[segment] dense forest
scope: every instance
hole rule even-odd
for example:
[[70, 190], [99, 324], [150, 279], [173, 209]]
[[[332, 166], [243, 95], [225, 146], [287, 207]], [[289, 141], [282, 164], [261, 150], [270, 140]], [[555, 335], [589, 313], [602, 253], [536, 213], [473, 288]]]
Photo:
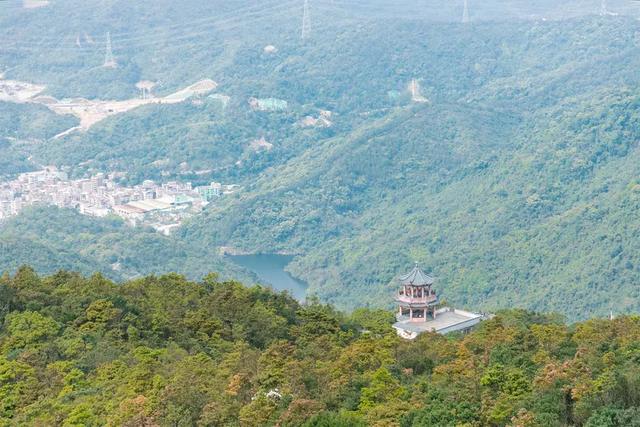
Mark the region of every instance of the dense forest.
[[[302, 0], [135, 0], [69, 0], [32, 3], [0, 0], [0, 78], [43, 85], [43, 95], [59, 99], [120, 100], [138, 98], [140, 81], [153, 82], [152, 96], [165, 96], [205, 78], [217, 82], [214, 92], [176, 104], [148, 105], [107, 118], [85, 131], [63, 132], [80, 124], [76, 117], [56, 114], [40, 102], [20, 102], [0, 93], [0, 180], [52, 163], [77, 178], [100, 172], [120, 172], [122, 185], [137, 184], [145, 180], [237, 184], [238, 192], [222, 196], [169, 237], [143, 227], [129, 227], [119, 217], [91, 218], [72, 210], [35, 205], [0, 223], [0, 305], [0, 426], [35, 426], [442, 427], [640, 427], [640, 316], [640, 196], [640, 7], [629, 0], [469, 0], [466, 14], [463, 0], [309, 0], [309, 25], [301, 36]], [[413, 341], [402, 340], [392, 330], [394, 279], [416, 260], [435, 276], [438, 294], [452, 305], [496, 314], [467, 334], [423, 334]], [[258, 278], [220, 255], [222, 245], [242, 252], [296, 254], [288, 269], [310, 285], [306, 303], [255, 283]], [[108, 38], [118, 67], [103, 68]], [[264, 98], [279, 108], [257, 108]]]
[[567, 326], [558, 315], [545, 315], [519, 310], [503, 310], [465, 336], [425, 334], [412, 342], [398, 338], [391, 327], [392, 312], [359, 308], [349, 315], [313, 299], [302, 306], [288, 295], [220, 279], [213, 273], [194, 283], [177, 274], [149, 276], [117, 284], [97, 273], [87, 277], [62, 270], [50, 276], [39, 276], [29, 267], [20, 267], [15, 275], [4, 274], [0, 279], [0, 425], [85, 426], [404, 426], [632, 427], [640, 425], [640, 316], [624, 316], [611, 320], [592, 319]]
[[[143, 229], [130, 230], [114, 218], [96, 220], [58, 209], [34, 208], [0, 225], [0, 269], [14, 271], [25, 262], [43, 274], [66, 268], [85, 272], [99, 271], [114, 280], [179, 270], [195, 281], [211, 268], [228, 277], [252, 280], [251, 275], [219, 257], [217, 247], [226, 246], [253, 253], [278, 252], [297, 254], [289, 270], [309, 284], [311, 293], [343, 310], [360, 304], [388, 308], [393, 278], [417, 260], [438, 277], [438, 288], [451, 303], [476, 310], [523, 308], [541, 312], [559, 311], [572, 320], [640, 310], [637, 282], [640, 277], [640, 178], [640, 97], [640, 25], [632, 2], [610, 1], [604, 14], [599, 1], [502, 1], [470, 2], [470, 22], [461, 24], [462, 2], [413, 1], [392, 10], [386, 2], [311, 1], [313, 32], [303, 41], [300, 37], [302, 2], [274, 0], [250, 6], [239, 1], [136, 2], [71, 0], [26, 10], [9, 1], [0, 17], [0, 36], [10, 41], [0, 46], [0, 71], [8, 78], [46, 85], [45, 94], [60, 98], [123, 99], [139, 96], [135, 84], [142, 79], [155, 82], [154, 95], [166, 95], [206, 77], [220, 84], [214, 94], [175, 105], [149, 105], [107, 119], [88, 130], [52, 140], [51, 136], [78, 123], [69, 116], [57, 116], [41, 105], [0, 103], [0, 176], [55, 163], [77, 177], [106, 170], [127, 173], [123, 183], [139, 183], [145, 179], [235, 183], [243, 190], [224, 198], [168, 238]], [[247, 101], [252, 97], [286, 100], [284, 111], [255, 111]], [[117, 69], [102, 68], [107, 30], [111, 35]], [[302, 125], [303, 119], [331, 111], [329, 127]], [[415, 79], [425, 102], [414, 102], [407, 86]], [[252, 150], [252, 141], [263, 137], [272, 145], [270, 150]]]
[[235, 264], [225, 261], [215, 247], [195, 244], [186, 244], [160, 234], [149, 228], [134, 228], [127, 226], [121, 218], [114, 216], [99, 219], [83, 216], [75, 210], [36, 206], [27, 209], [19, 216], [13, 218], [0, 226], [0, 265], [4, 271], [16, 271], [26, 259], [37, 272], [52, 273], [60, 269], [72, 270], [87, 274], [98, 271], [115, 280], [131, 279], [142, 275], [168, 273], [174, 271], [189, 270], [191, 276], [204, 276], [208, 271], [217, 270], [223, 278], [237, 278], [246, 281], [257, 281], [254, 275], [238, 268]]

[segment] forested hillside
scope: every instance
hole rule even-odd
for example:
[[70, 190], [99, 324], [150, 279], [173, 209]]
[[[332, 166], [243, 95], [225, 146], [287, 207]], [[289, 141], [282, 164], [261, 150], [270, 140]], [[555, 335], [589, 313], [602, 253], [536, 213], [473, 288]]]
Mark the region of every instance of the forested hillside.
[[87, 274], [98, 271], [116, 280], [129, 279], [148, 274], [160, 274], [185, 270], [193, 277], [202, 277], [212, 270], [220, 271], [224, 278], [236, 277], [248, 281], [255, 281], [255, 277], [223, 259], [215, 247], [207, 247], [193, 243], [189, 245], [158, 233], [152, 229], [129, 227], [117, 216], [100, 219], [84, 216], [73, 210], [38, 206], [26, 210], [19, 216], [4, 223], [0, 229], [0, 264], [5, 271], [14, 271], [23, 264], [28, 263], [38, 271], [50, 274], [61, 269], [71, 270]]
[[[0, 20], [0, 69], [5, 78], [45, 85], [44, 94], [58, 98], [123, 99], [139, 97], [138, 81], [154, 81], [154, 94], [162, 97], [207, 77], [219, 83], [213, 94], [172, 105], [149, 105], [105, 119], [88, 130], [51, 138], [78, 121], [35, 104], [0, 104], [0, 175], [13, 174], [45, 164], [56, 164], [77, 177], [96, 172], [125, 172], [124, 183], [177, 180], [203, 184], [215, 181], [238, 184], [242, 190], [222, 199], [168, 238], [108, 220], [87, 219], [71, 213], [38, 209], [0, 225], [0, 269], [14, 271], [20, 263], [31, 263], [38, 271], [50, 273], [62, 267], [86, 272], [98, 270], [114, 280], [178, 270], [197, 280], [210, 268], [247, 279], [248, 275], [217, 256], [220, 245], [250, 253], [275, 252], [297, 254], [290, 271], [308, 283], [311, 292], [345, 310], [365, 305], [388, 308], [393, 290], [392, 279], [417, 260], [438, 278], [438, 288], [450, 302], [480, 311], [517, 307], [565, 313], [571, 320], [640, 310], [636, 283], [640, 280], [638, 143], [639, 139], [640, 25], [632, 2], [610, 1], [604, 12], [599, 1], [504, 1], [470, 2], [469, 23], [461, 23], [463, 2], [401, 2], [392, 9], [388, 2], [311, 1], [312, 32], [301, 40], [302, 2], [273, 0], [254, 4], [238, 1], [137, 2], [68, 0], [36, 9], [22, 9], [19, 2], [6, 2]], [[108, 31], [118, 68], [102, 68]], [[250, 99], [277, 99], [282, 108], [261, 112]], [[256, 148], [255, 141], [263, 138], [269, 145]]]
[[195, 283], [179, 275], [150, 276], [116, 285], [99, 274], [86, 277], [63, 271], [42, 278], [25, 266], [14, 275], [0, 277], [0, 425], [93, 426], [439, 426], [540, 426], [634, 427], [640, 419], [640, 319], [636, 316], [605, 320], [594, 319], [568, 326], [560, 318], [518, 310], [504, 310], [466, 336], [421, 335], [414, 343], [399, 339], [391, 328], [392, 312], [360, 308], [348, 316], [314, 300], [303, 306], [285, 294], [277, 294], [260, 287], [247, 288], [234, 281], [220, 281], [214, 273]]
[[[415, 260], [432, 267], [447, 298], [465, 306], [491, 309], [514, 306], [560, 311], [576, 319], [599, 313], [637, 311], [639, 299], [634, 284], [638, 274], [636, 209], [637, 145], [640, 130], [637, 89], [638, 47], [632, 42], [638, 23], [598, 18], [559, 23], [461, 28], [456, 49], [429, 40], [440, 36], [436, 29], [424, 33], [423, 87], [438, 88], [427, 94], [432, 103], [394, 108], [386, 113], [374, 115], [354, 129], [314, 143], [306, 152], [262, 174], [241, 196], [187, 227], [183, 236], [196, 240], [215, 228], [217, 242], [239, 246], [245, 250], [264, 251], [270, 248], [301, 254], [295, 261], [291, 271], [305, 279], [322, 298], [347, 308], [363, 302], [378, 304], [390, 298], [392, 278]], [[446, 80], [430, 68], [456, 77]], [[440, 28], [448, 37], [457, 30]], [[385, 67], [408, 63], [408, 58]], [[508, 41], [498, 35], [509, 33]]]

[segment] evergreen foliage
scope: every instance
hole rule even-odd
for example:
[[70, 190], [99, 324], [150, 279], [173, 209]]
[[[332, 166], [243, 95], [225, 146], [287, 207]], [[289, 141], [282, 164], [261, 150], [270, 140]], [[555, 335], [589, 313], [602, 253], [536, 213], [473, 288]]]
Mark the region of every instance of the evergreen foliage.
[[445, 337], [426, 333], [412, 343], [397, 338], [385, 313], [361, 309], [349, 316], [314, 300], [303, 306], [287, 295], [259, 287], [248, 288], [235, 281], [222, 281], [213, 273], [194, 283], [175, 273], [159, 276], [148, 276], [116, 285], [99, 274], [86, 276], [64, 271], [42, 277], [24, 265], [13, 276], [2, 275], [0, 286], [0, 425], [95, 426], [330, 426], [565, 426], [634, 426], [640, 409], [640, 319], [636, 316], [605, 320], [594, 319], [568, 326], [556, 317], [521, 311], [502, 311], [467, 335]]
[[[126, 171], [128, 182], [177, 179], [204, 185], [212, 180], [242, 185], [242, 191], [221, 200], [169, 239], [94, 222], [88, 240], [42, 234], [44, 218], [27, 213], [2, 232], [0, 267], [13, 271], [24, 262], [45, 273], [63, 267], [89, 272], [97, 269], [115, 280], [153, 272], [182, 271], [192, 279], [201, 276], [209, 258], [222, 273], [242, 274], [216, 256], [216, 246], [230, 246], [249, 253], [280, 252], [298, 254], [290, 268], [321, 300], [349, 310], [362, 302], [384, 308], [393, 290], [392, 279], [415, 261], [433, 269], [440, 290], [454, 305], [480, 310], [514, 307], [561, 312], [572, 320], [640, 310], [637, 284], [640, 270], [639, 207], [640, 73], [640, 23], [628, 16], [594, 16], [585, 2], [539, 0], [532, 2], [491, 0], [477, 6], [468, 25], [459, 24], [460, 6], [453, 2], [404, 2], [402, 17], [378, 0], [365, 9], [360, 2], [316, 2], [313, 36], [303, 43], [299, 38], [300, 10], [278, 1], [261, 3], [252, 9], [241, 1], [183, 2], [179, 8], [169, 0], [100, 3], [71, 0], [32, 10], [11, 7], [0, 19], [0, 38], [10, 40], [0, 53], [7, 77], [46, 85], [48, 96], [123, 99], [137, 96], [135, 85], [141, 79], [159, 82], [153, 93], [162, 96], [208, 77], [220, 83], [217, 92], [231, 97], [225, 109], [218, 100], [206, 97], [177, 105], [146, 106], [105, 120], [88, 130], [51, 141], [52, 131], [71, 123], [70, 117], [54, 117], [42, 105], [0, 105], [0, 173], [16, 173], [39, 164], [53, 163], [70, 169], [73, 176], [100, 171]], [[254, 111], [247, 102], [250, 97], [284, 99], [290, 107], [284, 112]], [[317, 116], [321, 110], [332, 110], [332, 128], [303, 128], [299, 122], [307, 115]], [[111, 30], [118, 69], [101, 68], [105, 30]], [[406, 85], [417, 78], [429, 104], [412, 103]], [[77, 222], [84, 229], [85, 219], [52, 214], [50, 229]], [[274, 148], [256, 152], [250, 142], [264, 136]], [[629, 11], [630, 5], [611, 1], [612, 11]], [[554, 21], [565, 8], [575, 18]], [[110, 268], [115, 262], [124, 265], [122, 275]], [[268, 43], [279, 49], [271, 55], [263, 50]], [[79, 34], [83, 48], [74, 47]]]

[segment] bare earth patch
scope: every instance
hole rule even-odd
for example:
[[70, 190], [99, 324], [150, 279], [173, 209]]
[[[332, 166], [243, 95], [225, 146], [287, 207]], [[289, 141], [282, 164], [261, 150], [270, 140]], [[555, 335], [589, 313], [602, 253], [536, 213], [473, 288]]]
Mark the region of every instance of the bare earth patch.
[[209, 79], [205, 79], [164, 97], [155, 97], [151, 96], [144, 98], [119, 101], [91, 100], [80, 98], [59, 100], [49, 96], [37, 96], [44, 90], [45, 86], [10, 80], [0, 80], [0, 101], [23, 103], [36, 103], [44, 105], [56, 113], [61, 115], [70, 114], [79, 118], [80, 122], [79, 126], [58, 134], [55, 138], [61, 137], [77, 130], [86, 131], [92, 126], [110, 116], [122, 113], [144, 105], [153, 104], [173, 104], [183, 102], [192, 97], [209, 93], [217, 88], [217, 83]]

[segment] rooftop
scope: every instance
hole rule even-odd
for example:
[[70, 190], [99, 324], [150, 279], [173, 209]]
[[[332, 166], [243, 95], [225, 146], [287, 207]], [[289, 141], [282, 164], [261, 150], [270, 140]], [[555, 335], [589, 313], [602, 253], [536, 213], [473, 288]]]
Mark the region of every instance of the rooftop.
[[128, 203], [128, 205], [139, 209], [145, 212], [156, 210], [160, 210], [170, 208], [171, 204], [159, 200], [153, 199], [149, 199], [147, 200], [143, 200], [135, 201]]
[[434, 284], [434, 279], [430, 276], [425, 273], [420, 269], [416, 262], [416, 264], [412, 271], [405, 275], [399, 277], [399, 280], [402, 285], [409, 286], [425, 286]]
[[114, 208], [115, 211], [120, 213], [135, 214], [141, 214], [145, 212], [143, 209], [134, 206], [128, 205], [115, 205]]
[[425, 332], [434, 332], [444, 334], [455, 331], [464, 330], [479, 323], [483, 316], [480, 314], [445, 307], [436, 311], [436, 318], [425, 322], [410, 322], [406, 316], [398, 317], [398, 321], [392, 326], [400, 331], [406, 331], [407, 335], [416, 335]]

